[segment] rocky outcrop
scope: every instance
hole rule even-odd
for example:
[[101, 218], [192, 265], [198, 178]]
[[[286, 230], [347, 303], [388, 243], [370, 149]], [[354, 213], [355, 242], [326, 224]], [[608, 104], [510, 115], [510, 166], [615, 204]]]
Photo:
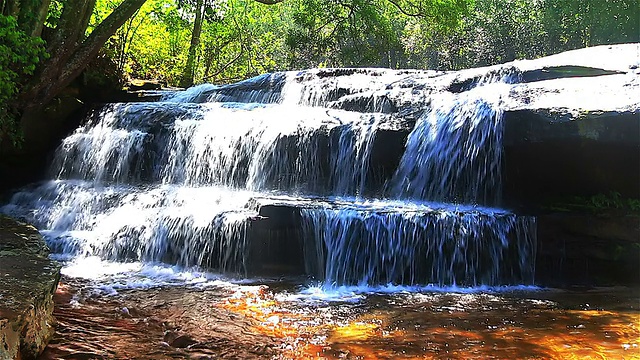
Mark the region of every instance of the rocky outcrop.
[[640, 215], [602, 211], [597, 214], [566, 212], [557, 212], [538, 215], [538, 245], [536, 282], [548, 286], [589, 285], [624, 285], [640, 283], [640, 264], [638, 260], [640, 253]]
[[[462, 93], [477, 86], [489, 77], [507, 77], [510, 84], [508, 94], [502, 98], [504, 108], [503, 206], [525, 213], [538, 215], [538, 246], [536, 282], [542, 285], [598, 284], [602, 285], [640, 283], [640, 270], [637, 262], [640, 246], [640, 217], [632, 212], [611, 213], [602, 209], [564, 212], [550, 211], [547, 205], [559, 198], [583, 197], [613, 193], [625, 198], [640, 199], [640, 64], [638, 43], [576, 50], [540, 59], [520, 61], [498, 66], [452, 72], [406, 71], [391, 72], [377, 69], [310, 70], [297, 74], [305, 101], [322, 106], [360, 112], [380, 112], [405, 119], [403, 126], [394, 127], [384, 132], [379, 131], [373, 144], [368, 179], [379, 179], [369, 184], [373, 193], [392, 176], [408, 134], [435, 94], [445, 92]], [[324, 95], [304, 90], [307, 83], [316, 85], [307, 87], [325, 89]]]
[[640, 198], [640, 111], [613, 111], [599, 112], [591, 111], [575, 116], [567, 114], [553, 114], [546, 110], [519, 110], [506, 113], [504, 192], [507, 205], [513, 207], [521, 207], [537, 211], [546, 203], [559, 197], [586, 196], [616, 192], [625, 197]]
[[539, 74], [531, 82], [513, 85], [504, 121], [505, 125], [504, 143], [505, 151], [505, 198], [510, 206], [539, 210], [541, 205], [557, 197], [586, 196], [616, 192], [626, 197], [640, 198], [640, 90], [640, 76], [638, 70], [638, 44], [606, 46], [569, 52], [551, 57], [528, 62], [524, 67], [523, 74]]
[[60, 274], [60, 267], [56, 262], [48, 258], [48, 249], [38, 231], [32, 226], [4, 217], [0, 217], [0, 360], [19, 359], [35, 359], [44, 349], [53, 334], [53, 326], [54, 322], [53, 313], [53, 295], [56, 289]]

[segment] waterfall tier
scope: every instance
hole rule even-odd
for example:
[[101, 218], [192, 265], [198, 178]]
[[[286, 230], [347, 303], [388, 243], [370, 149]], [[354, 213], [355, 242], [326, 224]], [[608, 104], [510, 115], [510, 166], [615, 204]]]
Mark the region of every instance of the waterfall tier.
[[[51, 180], [19, 190], [2, 211], [35, 223], [59, 257], [99, 256], [112, 261], [163, 262], [188, 267], [194, 266], [245, 275], [280, 274], [307, 274], [330, 285], [403, 283], [470, 286], [533, 283], [535, 248], [535, 219], [496, 208], [500, 203], [502, 155], [502, 96], [509, 90], [504, 81], [479, 80], [462, 93], [441, 92], [440, 73], [379, 70], [318, 70], [309, 72], [268, 74], [236, 84], [223, 86], [203, 85], [165, 96], [163, 102], [111, 104], [93, 112], [81, 127], [66, 138], [57, 150], [50, 170]], [[423, 84], [407, 90], [407, 82]]]

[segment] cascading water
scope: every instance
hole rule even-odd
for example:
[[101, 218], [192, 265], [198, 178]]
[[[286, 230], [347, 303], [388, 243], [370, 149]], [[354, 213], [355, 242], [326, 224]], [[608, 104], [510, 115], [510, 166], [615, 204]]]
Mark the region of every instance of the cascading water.
[[532, 283], [534, 271], [531, 263], [521, 263], [533, 250], [535, 242], [528, 230], [531, 226], [532, 219], [490, 209], [457, 207], [445, 207], [441, 204], [412, 204], [387, 202], [363, 204], [359, 206], [326, 207], [319, 209], [302, 209], [302, 216], [308, 220], [303, 231], [317, 239], [316, 247], [307, 249], [306, 255], [312, 257], [314, 253], [318, 260], [310, 265], [321, 265], [308, 271], [332, 284], [406, 284], [410, 285], [425, 284], [471, 286], [486, 284], [513, 284]]
[[[370, 163], [376, 143], [381, 127], [401, 115], [387, 115], [386, 91], [387, 84], [411, 74], [381, 72], [375, 81], [359, 72], [323, 82], [306, 73], [277, 73], [226, 86], [203, 85], [165, 97], [160, 103], [108, 104], [88, 118], [85, 124], [65, 139], [57, 151], [51, 170], [53, 180], [18, 191], [2, 211], [35, 223], [59, 257], [97, 256], [114, 261], [159, 262], [247, 274], [254, 234], [253, 225], [264, 218], [255, 199], [272, 199], [296, 214], [295, 233], [300, 233], [306, 272], [330, 285], [403, 283], [470, 286], [533, 283], [535, 244], [534, 219], [471, 204], [499, 205], [501, 153], [500, 84], [488, 84], [463, 93], [435, 95], [409, 135], [403, 157], [385, 189], [372, 189]], [[341, 97], [366, 90], [372, 94], [365, 113], [340, 109]], [[381, 195], [385, 191], [390, 200], [368, 200], [368, 194]], [[447, 201], [471, 205], [432, 203]]]
[[500, 204], [501, 182], [500, 171], [502, 156], [502, 111], [496, 103], [492, 103], [483, 95], [488, 94], [497, 95], [505, 84], [495, 84], [484, 87], [480, 87], [462, 94], [447, 94], [435, 96], [431, 101], [430, 107], [418, 121], [408, 139], [406, 149], [392, 182], [392, 193], [395, 197], [464, 203]]

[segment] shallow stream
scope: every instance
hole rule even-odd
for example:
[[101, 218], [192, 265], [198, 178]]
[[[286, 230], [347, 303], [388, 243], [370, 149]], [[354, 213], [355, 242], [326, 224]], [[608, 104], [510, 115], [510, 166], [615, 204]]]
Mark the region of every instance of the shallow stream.
[[175, 268], [132, 264], [127, 269], [114, 265], [110, 274], [96, 274], [79, 264], [67, 267], [56, 297], [57, 335], [41, 358], [106, 359], [258, 358], [263, 359], [488, 359], [640, 359], [640, 289], [623, 287], [556, 289], [529, 287], [462, 288], [414, 287], [344, 287], [325, 289], [306, 284], [304, 279], [231, 280], [210, 274], [180, 271]]

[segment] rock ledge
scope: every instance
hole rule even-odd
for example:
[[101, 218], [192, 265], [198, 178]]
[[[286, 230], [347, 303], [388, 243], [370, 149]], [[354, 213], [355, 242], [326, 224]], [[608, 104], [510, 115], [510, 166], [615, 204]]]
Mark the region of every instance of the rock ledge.
[[41, 236], [34, 227], [0, 215], [0, 360], [11, 359], [35, 359], [44, 349], [53, 334], [53, 311], [54, 305], [53, 298], [60, 276], [60, 266], [54, 261], [47, 257], [49, 251]]

